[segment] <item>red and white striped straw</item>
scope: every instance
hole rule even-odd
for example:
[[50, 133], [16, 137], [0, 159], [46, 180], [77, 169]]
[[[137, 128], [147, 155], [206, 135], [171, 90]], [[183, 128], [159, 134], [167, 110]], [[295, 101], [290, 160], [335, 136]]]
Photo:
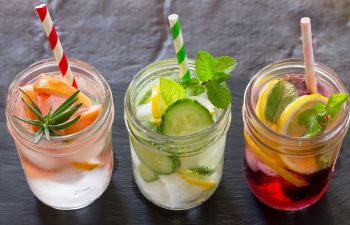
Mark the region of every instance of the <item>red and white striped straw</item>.
[[43, 26], [44, 30], [45, 31], [57, 62], [62, 75], [68, 84], [72, 86], [77, 89], [78, 87], [75, 79], [73, 75], [66, 56], [64, 52], [56, 31], [55, 27], [52, 21], [51, 17], [47, 8], [46, 4], [41, 4], [35, 7]]
[[306, 80], [306, 84], [309, 92], [312, 93], [317, 93], [317, 82], [314, 67], [314, 58], [312, 40], [311, 23], [310, 18], [306, 17], [303, 17], [300, 22], [301, 28], [302, 38], [304, 57], [305, 72]]

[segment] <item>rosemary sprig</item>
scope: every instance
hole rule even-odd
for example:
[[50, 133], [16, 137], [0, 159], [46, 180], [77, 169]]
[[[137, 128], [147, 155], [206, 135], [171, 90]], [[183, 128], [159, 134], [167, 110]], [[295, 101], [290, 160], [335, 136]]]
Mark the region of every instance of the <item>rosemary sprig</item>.
[[82, 106], [82, 103], [76, 105], [71, 107], [77, 100], [77, 96], [80, 91], [77, 91], [71, 96], [67, 99], [53, 112], [51, 106], [47, 114], [48, 115], [43, 115], [38, 106], [30, 96], [21, 89], [19, 89], [29, 100], [31, 104], [30, 104], [22, 97], [21, 99], [27, 108], [31, 110], [38, 118], [38, 120], [34, 120], [21, 118], [15, 115], [12, 115], [17, 119], [28, 124], [40, 127], [40, 128], [36, 133], [34, 142], [35, 144], [39, 143], [40, 139], [45, 135], [46, 138], [49, 142], [51, 136], [60, 136], [60, 134], [55, 131], [64, 129], [74, 124], [80, 119], [80, 115], [71, 120], [68, 119]]

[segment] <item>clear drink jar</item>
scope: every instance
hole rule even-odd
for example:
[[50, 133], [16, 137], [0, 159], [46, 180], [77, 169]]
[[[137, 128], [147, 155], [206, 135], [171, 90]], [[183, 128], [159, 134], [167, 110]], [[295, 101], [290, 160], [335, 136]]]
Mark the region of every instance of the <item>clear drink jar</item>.
[[[320, 135], [313, 137], [291, 137], [278, 133], [259, 120], [256, 114], [255, 109], [258, 99], [261, 95], [261, 91], [268, 82], [276, 78], [288, 80], [295, 85], [301, 95], [307, 94], [306, 86], [304, 82], [305, 72], [304, 61], [297, 59], [288, 59], [272, 63], [261, 70], [253, 77], [246, 88], [242, 112], [243, 116], [245, 148], [244, 153], [244, 169], [246, 180], [251, 191], [260, 201], [274, 208], [284, 210], [297, 210], [302, 209], [314, 203], [323, 196], [330, 181], [343, 139], [349, 127], [349, 102], [346, 103], [338, 117], [337, 121]], [[315, 71], [317, 75], [319, 93], [326, 97], [334, 93], [348, 93], [346, 86], [335, 72], [329, 68], [319, 63], [315, 63]]]
[[113, 155], [111, 138], [112, 126], [114, 115], [114, 109], [111, 91], [108, 84], [100, 72], [87, 63], [73, 59], [69, 60], [71, 68], [80, 89], [95, 102], [102, 105], [102, 110], [96, 121], [87, 128], [76, 133], [64, 136], [52, 137], [50, 142], [43, 137], [38, 144], [34, 144], [34, 133], [24, 126], [26, 125], [12, 116], [19, 113], [21, 97], [19, 88], [27, 84], [34, 82], [39, 75], [43, 73], [60, 76], [59, 68], [56, 63], [55, 59], [47, 59], [35, 63], [25, 69], [17, 75], [9, 87], [6, 105], [7, 126], [14, 140], [28, 184], [35, 196], [44, 203], [54, 208], [65, 210], [81, 208], [90, 204], [100, 196], [105, 190], [110, 182], [113, 166]]
[[[151, 64], [144, 68], [135, 76], [126, 93], [124, 104], [125, 118], [125, 122], [129, 133], [134, 179], [139, 189], [148, 200], [163, 208], [174, 210], [185, 210], [199, 205], [208, 199], [215, 191], [222, 177], [225, 145], [227, 131], [229, 127], [231, 118], [230, 106], [221, 112], [215, 123], [210, 127], [198, 133], [192, 135], [176, 137], [163, 135], [146, 128], [137, 118], [135, 113], [138, 100], [155, 84], [160, 77], [177, 77], [179, 72], [176, 58], [161, 60]], [[204, 176], [188, 172], [195, 168], [207, 168], [213, 171], [209, 174]], [[192, 76], [195, 75], [194, 68], [194, 61], [189, 59], [189, 66]]]

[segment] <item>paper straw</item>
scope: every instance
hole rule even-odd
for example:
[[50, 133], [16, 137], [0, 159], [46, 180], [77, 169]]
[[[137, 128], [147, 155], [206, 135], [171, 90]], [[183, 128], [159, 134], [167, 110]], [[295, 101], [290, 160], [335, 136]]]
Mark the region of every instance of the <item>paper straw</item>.
[[68, 84], [72, 86], [77, 89], [78, 87], [75, 79], [73, 75], [66, 56], [64, 52], [56, 31], [55, 27], [53, 23], [50, 15], [46, 5], [45, 4], [41, 4], [35, 7], [47, 36], [55, 58], [57, 62], [62, 75]]
[[180, 71], [180, 75], [183, 81], [189, 80], [191, 76], [190, 73], [187, 59], [186, 50], [183, 41], [180, 22], [179, 18], [177, 14], [173, 14], [168, 17], [168, 18], [170, 26], [170, 29], [172, 36], [174, 46]]
[[303, 17], [300, 22], [301, 28], [302, 38], [304, 57], [305, 72], [306, 80], [306, 85], [309, 92], [310, 93], [317, 93], [317, 82], [314, 67], [314, 59], [312, 41], [311, 23], [310, 18], [306, 17]]

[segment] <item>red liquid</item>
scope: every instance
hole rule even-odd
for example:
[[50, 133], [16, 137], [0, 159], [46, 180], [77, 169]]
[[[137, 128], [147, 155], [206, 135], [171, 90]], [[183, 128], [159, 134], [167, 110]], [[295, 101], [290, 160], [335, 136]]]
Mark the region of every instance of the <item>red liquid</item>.
[[310, 184], [302, 187], [298, 187], [292, 184], [283, 178], [275, 174], [271, 176], [260, 170], [253, 170], [249, 165], [245, 158], [244, 165], [245, 176], [251, 191], [259, 200], [273, 208], [283, 210], [297, 210], [302, 209], [314, 203], [324, 195], [330, 180], [333, 171], [332, 166], [328, 168], [321, 170], [316, 173], [308, 175], [302, 174], [297, 174]]
[[[296, 186], [280, 176], [268, 166], [263, 163], [255, 153], [251, 150], [249, 145], [245, 141], [245, 151], [244, 170], [246, 179], [249, 187], [252, 192], [259, 200], [273, 208], [283, 210], [297, 210], [302, 209], [314, 203], [323, 196], [328, 186], [333, 171], [334, 161], [332, 166], [321, 170], [313, 174], [302, 174], [291, 171], [293, 174], [305, 181], [306, 181], [307, 185], [300, 187]], [[293, 84], [299, 91], [299, 96], [307, 95], [308, 93], [304, 77], [296, 75], [288, 75], [283, 78]], [[323, 84], [318, 83], [318, 92], [324, 96], [329, 97], [333, 92], [332, 88]], [[255, 96], [256, 98], [260, 96]]]

